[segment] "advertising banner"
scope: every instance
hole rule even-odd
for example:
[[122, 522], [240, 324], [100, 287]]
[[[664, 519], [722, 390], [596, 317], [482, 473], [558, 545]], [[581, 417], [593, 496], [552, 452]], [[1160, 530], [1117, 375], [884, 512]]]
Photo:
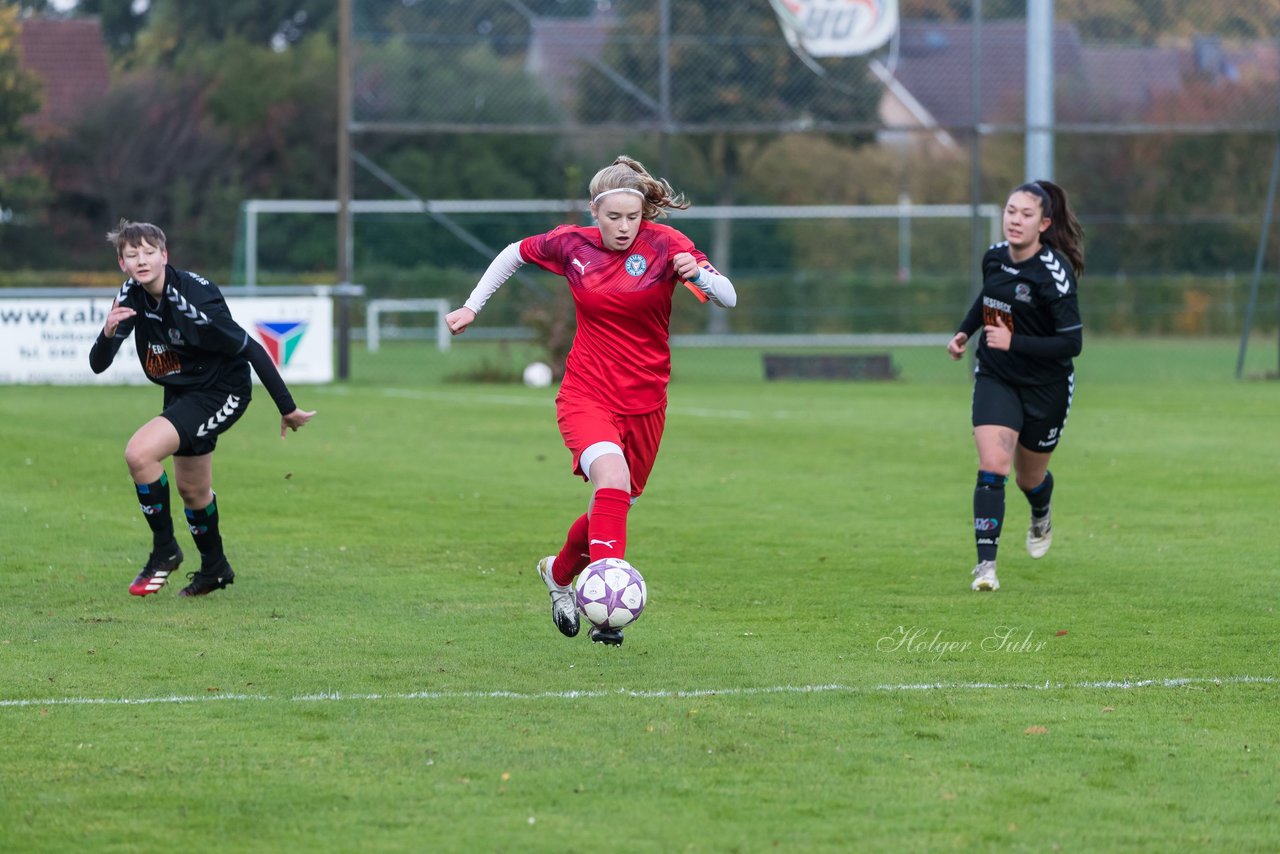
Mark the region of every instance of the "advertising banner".
[[[113, 364], [102, 375], [94, 375], [89, 366], [89, 353], [104, 323], [112, 302], [112, 296], [6, 298], [0, 295], [0, 384], [143, 384], [148, 382], [140, 366], [132, 337], [123, 343]], [[299, 297], [226, 297], [227, 304], [235, 320], [266, 349], [288, 384], [325, 383], [333, 381], [333, 300], [326, 296]]]
[[837, 57], [859, 55], [875, 50], [887, 42], [898, 29], [898, 0], [771, 0], [789, 44], [814, 57]]

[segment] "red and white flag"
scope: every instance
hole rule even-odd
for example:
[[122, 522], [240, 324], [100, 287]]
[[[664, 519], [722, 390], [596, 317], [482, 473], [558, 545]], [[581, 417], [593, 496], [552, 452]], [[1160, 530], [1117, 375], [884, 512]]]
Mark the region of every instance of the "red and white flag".
[[770, 0], [779, 18], [785, 36], [789, 44], [814, 57], [852, 56], [868, 53], [885, 44], [897, 30], [899, 17], [897, 0]]

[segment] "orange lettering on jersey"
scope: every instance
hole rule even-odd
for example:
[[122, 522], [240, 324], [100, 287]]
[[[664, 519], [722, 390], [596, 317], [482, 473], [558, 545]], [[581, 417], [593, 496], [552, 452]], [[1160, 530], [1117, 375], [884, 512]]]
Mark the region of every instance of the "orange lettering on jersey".
[[144, 367], [145, 372], [149, 377], [157, 378], [182, 372], [180, 362], [176, 354], [164, 347], [153, 347], [148, 352]]
[[1014, 331], [1014, 319], [1011, 312], [1002, 310], [989, 305], [983, 305], [983, 323], [987, 326], [999, 326], [1001, 322], [1012, 334]]

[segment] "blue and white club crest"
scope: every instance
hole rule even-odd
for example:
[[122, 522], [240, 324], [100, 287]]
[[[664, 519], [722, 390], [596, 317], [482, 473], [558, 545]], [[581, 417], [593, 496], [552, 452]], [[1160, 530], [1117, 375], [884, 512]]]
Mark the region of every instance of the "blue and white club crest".
[[627, 258], [624, 265], [627, 273], [634, 277], [641, 276], [647, 269], [647, 262], [644, 256], [638, 253], [632, 255]]
[[1030, 289], [1029, 285], [1020, 281], [1015, 287], [1015, 299], [1022, 302], [1031, 303], [1032, 301]]

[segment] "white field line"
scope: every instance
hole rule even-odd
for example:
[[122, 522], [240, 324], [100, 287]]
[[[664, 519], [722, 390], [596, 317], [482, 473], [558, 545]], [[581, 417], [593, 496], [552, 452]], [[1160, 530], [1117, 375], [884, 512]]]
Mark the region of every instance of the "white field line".
[[254, 701], [296, 703], [327, 702], [494, 700], [574, 700], [612, 698], [657, 699], [676, 699], [720, 696], [733, 697], [781, 694], [809, 694], [832, 693], [865, 694], [929, 691], [1055, 691], [1132, 690], [1154, 688], [1176, 688], [1203, 685], [1280, 684], [1280, 677], [1235, 676], [1231, 677], [1166, 678], [1088, 681], [1065, 683], [1046, 680], [1042, 683], [986, 683], [982, 682], [885, 684], [864, 686], [836, 684], [708, 689], [664, 690], [593, 690], [531, 693], [511, 691], [427, 691], [403, 693], [361, 693], [330, 691], [290, 696], [227, 693], [131, 698], [86, 698], [0, 699], [0, 708], [60, 706], [102, 706]]

